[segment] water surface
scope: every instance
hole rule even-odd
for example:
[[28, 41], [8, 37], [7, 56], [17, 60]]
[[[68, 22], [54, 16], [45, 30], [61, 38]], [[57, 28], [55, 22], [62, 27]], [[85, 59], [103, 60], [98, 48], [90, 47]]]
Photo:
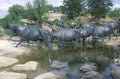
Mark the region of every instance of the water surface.
[[97, 46], [96, 49], [93, 49], [91, 46], [86, 48], [83, 51], [83, 48], [79, 46], [69, 45], [71, 46], [68, 46], [62, 47], [55, 51], [52, 51], [51, 53], [46, 49], [48, 48], [40, 49], [32, 49], [32, 52], [28, 54], [30, 55], [25, 54], [17, 58], [20, 60], [20, 63], [24, 63], [28, 61], [38, 61], [39, 63], [38, 69], [37, 71], [29, 72], [24, 72], [28, 74], [29, 79], [32, 79], [38, 75], [46, 72], [54, 70], [55, 69], [50, 68], [49, 66], [50, 64], [48, 60], [50, 58], [51, 60], [55, 60], [64, 62], [68, 62], [68, 67], [66, 71], [69, 73], [68, 79], [80, 79], [80, 77], [82, 74], [79, 70], [80, 66], [85, 63], [96, 63], [96, 64], [98, 71], [99, 72], [106, 78], [104, 79], [108, 79], [111, 77], [109, 77], [110, 72], [109, 67], [112, 62], [113, 64], [113, 58], [117, 57], [117, 55], [119, 51], [120, 50], [116, 50], [112, 47], [104, 45], [106, 46], [102, 47], [104, 46]]

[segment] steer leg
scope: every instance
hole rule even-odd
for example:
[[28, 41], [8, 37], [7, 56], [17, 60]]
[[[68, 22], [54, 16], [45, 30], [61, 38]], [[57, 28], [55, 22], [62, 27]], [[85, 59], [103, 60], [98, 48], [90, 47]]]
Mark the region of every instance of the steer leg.
[[92, 40], [92, 45], [95, 50], [97, 48], [98, 38], [99, 37], [93, 37]]
[[40, 49], [42, 45], [41, 46], [42, 41], [40, 39], [38, 42], [38, 48]]
[[11, 38], [12, 38], [14, 34], [12, 30], [10, 30], [10, 34], [11, 32], [9, 39], [7, 40], [11, 40]]
[[30, 43], [28, 39], [27, 42], [27, 46], [30, 47]]
[[102, 45], [104, 51], [104, 36], [102, 36]]
[[20, 39], [19, 43], [15, 46], [17, 47], [25, 40], [22, 39]]
[[60, 39], [58, 39], [59, 47], [62, 47], [63, 46], [63, 42], [62, 39], [58, 38]]
[[113, 32], [114, 36], [116, 36], [116, 39], [118, 39], [118, 33], [115, 31], [113, 29], [111, 35]]
[[10, 35], [9, 39], [7, 40], [11, 40], [11, 39], [13, 35]]
[[116, 36], [116, 39], [118, 39], [118, 33], [114, 31], [114, 35]]
[[85, 49], [86, 45], [85, 41], [87, 40], [85, 39], [87, 38], [83, 37], [83, 49]]
[[11, 34], [8, 40], [11, 40], [13, 36], [13, 34]]
[[48, 58], [51, 59], [52, 54], [51, 56], [52, 52], [52, 44], [50, 39], [44, 39], [44, 41], [43, 41], [47, 46], [49, 50], [48, 54]]
[[51, 42], [45, 42], [48, 48], [50, 53], [51, 53], [52, 49], [52, 46]]

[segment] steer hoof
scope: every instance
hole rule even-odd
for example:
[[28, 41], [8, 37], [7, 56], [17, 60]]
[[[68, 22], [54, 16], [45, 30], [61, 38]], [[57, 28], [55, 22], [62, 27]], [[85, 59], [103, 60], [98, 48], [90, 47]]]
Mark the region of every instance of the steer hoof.
[[16, 46], [14, 47], [19, 47], [17, 46]]
[[20, 47], [20, 44], [19, 46], [17, 45], [14, 47]]
[[38, 46], [38, 49], [41, 49], [41, 46]]

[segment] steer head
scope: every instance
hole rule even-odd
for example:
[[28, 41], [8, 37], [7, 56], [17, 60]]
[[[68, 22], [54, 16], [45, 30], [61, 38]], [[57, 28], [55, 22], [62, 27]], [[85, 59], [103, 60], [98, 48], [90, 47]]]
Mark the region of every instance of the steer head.
[[4, 26], [4, 29], [10, 29], [10, 23], [6, 22], [8, 23]]
[[4, 29], [10, 29], [15, 28], [13, 27], [17, 25], [13, 24], [12, 24], [8, 22], [7, 23], [4, 27]]

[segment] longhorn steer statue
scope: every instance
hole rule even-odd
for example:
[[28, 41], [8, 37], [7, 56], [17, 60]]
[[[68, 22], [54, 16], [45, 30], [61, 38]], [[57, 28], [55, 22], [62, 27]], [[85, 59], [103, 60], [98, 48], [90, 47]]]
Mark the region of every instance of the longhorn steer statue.
[[59, 42], [59, 46], [62, 46], [64, 43], [64, 41], [75, 41], [79, 39], [80, 37], [79, 30], [77, 29], [63, 28], [65, 29], [58, 29], [54, 30], [51, 32], [52, 38], [52, 40], [57, 40]]
[[50, 48], [48, 49], [51, 50], [51, 39], [49, 35], [50, 35], [49, 31], [45, 29], [36, 27], [34, 26], [28, 26], [30, 27], [26, 27], [22, 32], [20, 35], [20, 40], [18, 44], [15, 46], [17, 47], [24, 41], [28, 41], [26, 42], [33, 41], [39, 41], [39, 45], [38, 43], [39, 48], [42, 46], [40, 45], [42, 41], [43, 42], [48, 46], [46, 47]]

